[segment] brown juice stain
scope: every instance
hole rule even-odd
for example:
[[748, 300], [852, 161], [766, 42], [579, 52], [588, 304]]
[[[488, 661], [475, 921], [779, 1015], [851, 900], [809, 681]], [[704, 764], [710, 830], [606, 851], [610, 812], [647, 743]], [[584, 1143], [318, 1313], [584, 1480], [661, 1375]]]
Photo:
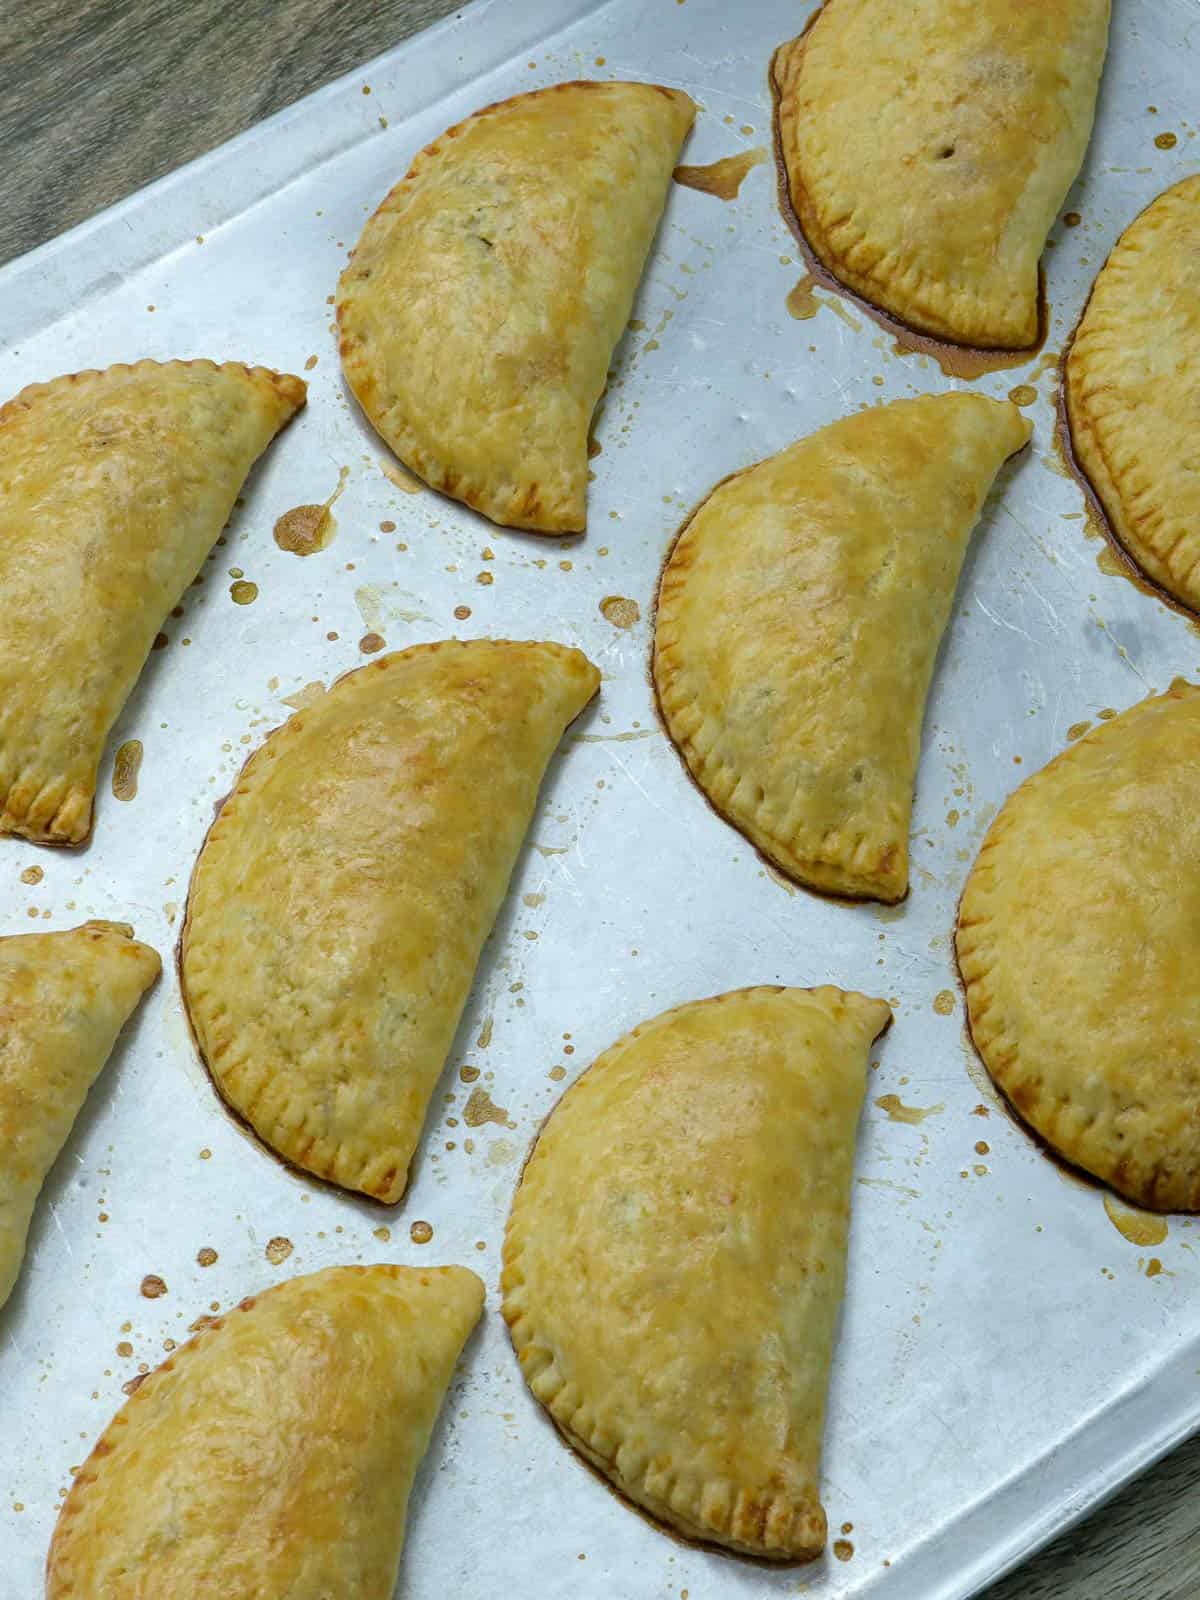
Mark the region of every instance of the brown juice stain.
[[841, 1538], [833, 1543], [833, 1553], [838, 1560], [844, 1562], [851, 1560], [854, 1554], [854, 1547], [851, 1541]]
[[421, 493], [425, 486], [423, 482], [398, 463], [394, 462], [381, 462], [381, 469], [383, 473], [393, 485], [408, 494], [416, 494]]
[[1152, 1257], [1146, 1262], [1145, 1269], [1145, 1274], [1148, 1278], [1152, 1278], [1163, 1272], [1163, 1268], [1161, 1260], [1156, 1257]]
[[891, 1121], [914, 1125], [920, 1124], [928, 1117], [944, 1111], [944, 1104], [940, 1103], [927, 1108], [905, 1105], [896, 1094], [886, 1094], [875, 1099], [874, 1104], [885, 1112]]
[[935, 1013], [942, 1016], [947, 1016], [953, 1014], [955, 1007], [955, 997], [954, 992], [948, 989], [942, 989], [934, 999], [932, 1007]]
[[465, 1083], [471, 1083], [476, 1081], [480, 1075], [480, 1069], [471, 1065], [463, 1065], [460, 1069], [459, 1074], [461, 1081]]
[[275, 521], [273, 532], [274, 540], [279, 548], [302, 557], [307, 557], [327, 547], [331, 540], [336, 524], [326, 504], [309, 504], [292, 508]]
[[143, 1279], [140, 1286], [140, 1292], [146, 1299], [158, 1299], [167, 1293], [167, 1286], [160, 1276], [153, 1274], [148, 1274]]
[[[111, 783], [112, 794], [119, 801], [133, 801], [138, 791], [138, 780], [144, 752], [141, 740], [133, 739], [123, 743], [116, 753]], [[39, 881], [26, 879], [23, 874], [23, 881]]]
[[34, 865], [23, 870], [20, 875], [20, 881], [27, 885], [36, 885], [44, 879], [44, 870], [39, 866]]
[[990, 1118], [990, 1109], [981, 1103], [975, 1106], [972, 1110], [971, 1115], [983, 1118]]
[[291, 695], [282, 697], [282, 703], [297, 711], [303, 710], [321, 700], [327, 692], [325, 684], [319, 680], [313, 680]]
[[204, 1268], [210, 1267], [216, 1263], [218, 1259], [218, 1254], [216, 1250], [210, 1247], [202, 1247], [197, 1253], [196, 1259], [198, 1265]]
[[1168, 1236], [1168, 1224], [1164, 1217], [1129, 1206], [1107, 1193], [1104, 1197], [1104, 1209], [1110, 1221], [1120, 1234], [1130, 1243], [1136, 1246], [1145, 1247], [1161, 1244]]
[[482, 1025], [477, 1041], [477, 1047], [484, 1050], [490, 1045], [493, 1034], [494, 1022], [493, 1016], [489, 1015]]
[[1038, 395], [1037, 389], [1032, 384], [1020, 384], [1011, 389], [1008, 393], [1008, 399], [1016, 406], [1023, 407], [1031, 405], [1036, 402]]
[[302, 557], [306, 557], [326, 548], [332, 541], [337, 525], [330, 509], [344, 491], [349, 475], [349, 468], [343, 465], [339, 470], [338, 483], [329, 497], [322, 504], [307, 504], [292, 508], [275, 521], [273, 532], [274, 540], [279, 548]]
[[635, 600], [623, 596], [607, 595], [599, 602], [599, 611], [610, 624], [618, 629], [627, 630], [633, 627], [641, 618], [640, 607]]
[[1065, 227], [1072, 228], [1079, 226], [1082, 220], [1081, 215], [1077, 212], [1069, 212], [1064, 215], [1063, 220]]
[[134, 1394], [144, 1381], [149, 1373], [143, 1373], [135, 1376], [126, 1382], [121, 1386], [122, 1392], [128, 1396]]
[[385, 648], [386, 642], [384, 638], [374, 631], [370, 631], [360, 639], [358, 647], [362, 654], [374, 654]]
[[1113, 720], [1118, 714], [1116, 708], [1107, 707], [1098, 711], [1097, 715], [1100, 720], [1105, 721]]
[[706, 165], [696, 166], [681, 165], [675, 168], [673, 178], [680, 185], [713, 195], [724, 201], [731, 201], [737, 197], [742, 183], [751, 169], [768, 161], [768, 153], [765, 147], [758, 146]]
[[426, 1244], [432, 1240], [434, 1230], [427, 1221], [417, 1220], [410, 1225], [410, 1238], [413, 1243], [420, 1245]]
[[294, 1247], [291, 1240], [282, 1236], [278, 1236], [271, 1239], [266, 1245], [264, 1254], [267, 1260], [274, 1265], [280, 1265], [291, 1255]]
[[230, 596], [234, 603], [240, 605], [249, 605], [257, 598], [259, 591], [257, 586], [254, 582], [246, 580], [236, 580], [230, 586]]
[[1161, 150], [1169, 150], [1175, 148], [1177, 144], [1177, 135], [1173, 132], [1167, 131], [1156, 136], [1154, 142], [1156, 147]]
[[391, 1239], [391, 1229], [385, 1226], [381, 1226], [373, 1230], [373, 1236], [382, 1243], [388, 1243]]
[[990, 1147], [986, 1141], [981, 1140], [976, 1142], [974, 1148], [976, 1153], [980, 1155], [987, 1155], [990, 1151]]
[[468, 1127], [478, 1127], [492, 1122], [507, 1127], [509, 1113], [507, 1109], [494, 1104], [485, 1088], [478, 1087], [473, 1090], [463, 1111], [463, 1120]]
[[815, 297], [816, 281], [810, 274], [800, 279], [787, 295], [785, 304], [790, 315], [797, 320], [808, 320], [816, 316], [821, 304]]
[[1070, 726], [1067, 731], [1066, 736], [1068, 742], [1072, 742], [1078, 739], [1084, 735], [1092, 725], [1090, 719], [1086, 719], [1075, 723]]
[[548, 1075], [551, 1080], [557, 1082], [562, 1081], [566, 1075], [566, 1068], [560, 1064], [551, 1068]]

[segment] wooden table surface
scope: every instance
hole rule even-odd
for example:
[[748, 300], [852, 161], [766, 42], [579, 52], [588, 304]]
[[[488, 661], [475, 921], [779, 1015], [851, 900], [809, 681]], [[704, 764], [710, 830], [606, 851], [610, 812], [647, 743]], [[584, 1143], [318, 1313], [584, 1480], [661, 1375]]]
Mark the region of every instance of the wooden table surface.
[[[267, 116], [457, 8], [444, 0], [76, 0], [9, 0], [0, 6], [0, 169], [5, 173], [0, 221], [0, 261], [18, 255]], [[1200, 1490], [1200, 1443], [1197, 1437], [1033, 1561], [988, 1591], [989, 1600], [1193, 1600], [1200, 1594], [1200, 1523], [1189, 1502]], [[1086, 1330], [1081, 1330], [1080, 1359], [1086, 1359]]]

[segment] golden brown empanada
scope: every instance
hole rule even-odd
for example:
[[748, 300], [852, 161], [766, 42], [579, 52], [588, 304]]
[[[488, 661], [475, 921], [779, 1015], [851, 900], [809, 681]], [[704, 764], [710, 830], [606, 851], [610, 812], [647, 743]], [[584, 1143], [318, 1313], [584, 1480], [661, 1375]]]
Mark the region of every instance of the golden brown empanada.
[[1147, 574], [1178, 600], [1200, 613], [1200, 470], [1195, 443], [1200, 434], [1200, 174], [1179, 183], [1157, 198], [1124, 232], [1096, 280], [1065, 365], [1064, 396], [1075, 456], [1101, 503], [1115, 537]]
[[811, 990], [763, 987], [685, 1005], [641, 1025], [604, 1053], [566, 1094], [541, 1130], [514, 1201], [504, 1246], [503, 1309], [525, 1377], [566, 1439], [635, 1503], [685, 1535], [774, 1560], [810, 1559], [822, 1552], [827, 1528], [818, 1485], [826, 1390], [844, 1279], [856, 1124], [864, 1094], [868, 1046], [891, 1020], [886, 1003], [828, 987]]
[[397, 1579], [409, 1493], [459, 1353], [481, 1310], [484, 1286], [461, 1266], [425, 1269], [383, 1265], [336, 1267], [281, 1283], [218, 1318], [146, 1377], [112, 1421], [77, 1474], [60, 1512], [47, 1563], [46, 1600], [381, 1600], [391, 1596]]
[[840, 420], [720, 484], [685, 526], [663, 570], [656, 623], [653, 674], [668, 731], [713, 806], [789, 877], [822, 890], [895, 902], [907, 893], [909, 824], [926, 694], [969, 538], [998, 467], [1029, 438], [1030, 426], [1012, 404], [959, 393], [891, 403]]
[[990, 1074], [1019, 1113], [1057, 1151], [1137, 1204], [1160, 1210], [1200, 1210], [1200, 983], [1200, 824], [1195, 791], [1200, 762], [1200, 689], [1178, 679], [1166, 694], [1146, 699], [1073, 744], [1008, 798], [985, 840], [962, 897], [956, 938], [971, 1033]]
[[196, 1036], [221, 1095], [287, 1160], [339, 1185], [391, 1202], [400, 1199], [425, 1113], [531, 817], [545, 767], [565, 728], [597, 691], [600, 675], [583, 654], [559, 644], [481, 640], [422, 645], [378, 659], [343, 678], [319, 701], [294, 715], [250, 760], [210, 832], [194, 872], [182, 945], [182, 986]]
[[677, 155], [696, 111], [687, 94], [648, 83], [572, 82], [515, 97], [477, 112], [426, 148], [367, 224], [337, 289], [342, 361], [348, 383], [373, 426], [402, 460], [433, 487], [466, 503], [500, 524], [548, 533], [576, 532], [585, 528], [589, 425], [605, 385], [612, 352], [626, 325], [644, 263], [662, 212]]
[[158, 630], [220, 534], [251, 465], [306, 397], [302, 380], [257, 368], [203, 361], [160, 363], [146, 361], [34, 383], [0, 409], [0, 786], [0, 831], [54, 844], [79, 843], [90, 830], [97, 771], [107, 736], [140, 672]]
[[93, 920], [75, 929], [0, 938], [0, 1307], [5, 1303], [17, 1279], [36, 1198], [125, 1022], [161, 969], [157, 952], [133, 940], [129, 926]]
[[1049, 6], [1011, 0], [827, 0], [806, 32], [777, 51], [773, 64], [781, 147], [793, 209], [814, 252], [839, 281], [910, 326], [949, 341], [992, 348], [1027, 348], [1038, 338], [1038, 265], [1047, 233], [1082, 163], [1090, 135], [1107, 41], [1110, 0], [1056, 0]]

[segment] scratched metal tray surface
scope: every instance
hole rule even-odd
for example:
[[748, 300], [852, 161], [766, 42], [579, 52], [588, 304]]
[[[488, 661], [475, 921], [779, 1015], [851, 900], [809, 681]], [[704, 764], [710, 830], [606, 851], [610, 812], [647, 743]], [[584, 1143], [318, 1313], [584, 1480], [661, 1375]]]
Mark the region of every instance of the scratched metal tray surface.
[[[69, 927], [91, 916], [127, 920], [163, 954], [167, 969], [98, 1083], [40, 1200], [20, 1285], [0, 1319], [0, 1597], [31, 1600], [64, 1486], [135, 1378], [199, 1319], [291, 1274], [345, 1262], [467, 1263], [487, 1280], [487, 1313], [466, 1351], [413, 1497], [400, 1591], [413, 1598], [523, 1592], [587, 1597], [836, 1596], [955, 1600], [978, 1589], [1200, 1424], [1200, 1266], [1189, 1221], [1172, 1218], [1165, 1241], [1138, 1246], [1114, 1228], [1098, 1191], [1067, 1179], [1000, 1110], [967, 1046], [950, 940], [957, 895], [986, 826], [1011, 788], [1062, 748], [1071, 729], [1200, 669], [1200, 640], [1187, 622], [1116, 574], [1052, 448], [1054, 373], [1041, 358], [977, 382], [986, 394], [1034, 383], [1034, 447], [1004, 472], [974, 540], [930, 700], [916, 804], [912, 895], [899, 909], [834, 904], [783, 885], [697, 795], [657, 722], [646, 670], [655, 579], [674, 530], [714, 481], [852, 409], [957, 385], [926, 357], [905, 356], [855, 307], [819, 290], [815, 317], [795, 320], [784, 302], [804, 271], [767, 161], [750, 170], [735, 201], [675, 186], [599, 424], [587, 536], [556, 543], [504, 532], [430, 492], [403, 489], [341, 383], [328, 297], [366, 216], [424, 143], [481, 104], [565, 78], [630, 76], [684, 86], [702, 106], [685, 158], [694, 165], [771, 145], [768, 57], [813, 9], [790, 0], [479, 1], [473, 7], [0, 273], [0, 395], [55, 374], [144, 356], [240, 358], [306, 374], [310, 405], [273, 448], [121, 716], [104, 768], [93, 842], [58, 854], [6, 839], [0, 848], [0, 931]], [[848, 1290], [832, 1384], [822, 1485], [835, 1551], [810, 1568], [774, 1571], [684, 1547], [648, 1526], [566, 1451], [523, 1387], [497, 1308], [502, 1227], [527, 1143], [565, 1085], [620, 1033], [666, 1006], [756, 982], [836, 983], [892, 998], [896, 1025], [878, 1049], [860, 1134]], [[214, 807], [248, 753], [308, 689], [359, 664], [368, 632], [394, 648], [451, 635], [560, 639], [583, 647], [604, 671], [602, 692], [555, 762], [427, 1123], [408, 1198], [392, 1211], [308, 1183], [265, 1154], [222, 1110], [189, 1039], [172, 959], [190, 872]], [[1197, 0], [1118, 0], [1094, 140], [1047, 252], [1051, 352], [1060, 351], [1107, 250], [1140, 207], [1200, 164], [1188, 113], [1200, 60]], [[303, 561], [272, 542], [275, 518], [340, 491], [330, 547]], [[112, 752], [134, 738], [145, 750], [135, 799], [112, 796]], [[237, 582], [258, 587], [252, 604], [234, 603]]]

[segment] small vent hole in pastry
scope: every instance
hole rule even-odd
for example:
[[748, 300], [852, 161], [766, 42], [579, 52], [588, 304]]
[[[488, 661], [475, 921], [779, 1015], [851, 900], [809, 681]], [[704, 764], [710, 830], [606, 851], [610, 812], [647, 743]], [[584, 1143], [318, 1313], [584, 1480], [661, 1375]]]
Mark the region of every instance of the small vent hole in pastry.
[[954, 156], [956, 152], [954, 144], [944, 145], [938, 152], [938, 159], [948, 159]]

